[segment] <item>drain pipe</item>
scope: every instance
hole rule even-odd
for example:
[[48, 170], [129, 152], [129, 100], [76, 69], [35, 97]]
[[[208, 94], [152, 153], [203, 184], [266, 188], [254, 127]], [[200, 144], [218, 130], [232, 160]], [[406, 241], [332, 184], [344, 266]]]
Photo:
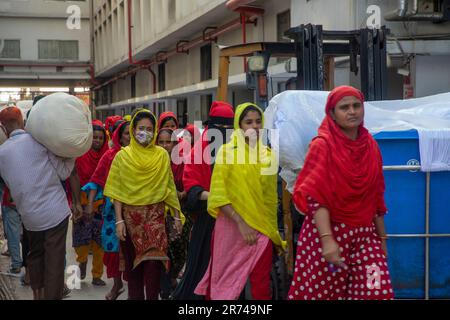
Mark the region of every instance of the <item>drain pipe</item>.
[[408, 10], [408, 0], [398, 0], [398, 8], [392, 12], [389, 13], [385, 15], [385, 20], [388, 21], [401, 21], [399, 20], [392, 20], [395, 19], [402, 19], [405, 17]]
[[426, 21], [433, 22], [437, 23], [446, 21], [445, 17], [443, 12], [423, 13], [418, 13], [418, 0], [413, 0], [412, 11], [407, 15], [408, 7], [408, 0], [398, 0], [398, 9], [388, 14], [384, 17], [386, 21]]
[[[151, 75], [153, 84], [152, 91], [153, 94], [156, 94], [157, 90], [156, 85], [156, 75], [151, 66], [149, 66], [148, 69]], [[156, 104], [157, 103], [153, 102], [153, 109], [152, 111], [154, 112], [156, 108]]]
[[411, 11], [411, 15], [416, 15], [418, 12], [418, 0], [413, 0], [412, 10]]

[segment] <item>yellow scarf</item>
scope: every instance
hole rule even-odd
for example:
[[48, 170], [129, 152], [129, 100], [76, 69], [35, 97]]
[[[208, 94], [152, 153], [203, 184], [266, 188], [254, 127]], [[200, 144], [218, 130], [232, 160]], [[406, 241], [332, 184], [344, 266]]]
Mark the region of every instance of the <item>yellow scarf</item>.
[[[154, 127], [154, 136], [151, 142], [148, 146], [144, 147], [135, 140], [133, 121], [130, 126], [130, 145], [119, 151], [114, 159], [105, 185], [104, 194], [114, 200], [117, 200], [128, 205], [140, 206], [154, 204], [165, 201], [166, 207], [176, 209], [181, 213], [180, 205], [177, 194], [173, 176], [171, 169], [169, 156], [166, 150], [160, 147], [155, 145], [157, 133], [156, 124]], [[145, 112], [150, 114], [156, 122], [154, 115], [149, 110], [140, 110], [134, 117], [141, 113]]]
[[[234, 132], [230, 142], [222, 146], [219, 150], [215, 163], [212, 177], [210, 194], [208, 200], [208, 213], [216, 219], [221, 207], [230, 204], [249, 226], [270, 238], [276, 246], [286, 248], [286, 242], [282, 240], [278, 230], [277, 215], [278, 204], [277, 183], [278, 164], [270, 149], [263, 144], [259, 138], [255, 147], [251, 147], [245, 142], [245, 138], [239, 124], [239, 118], [246, 108], [252, 106], [258, 108], [263, 113], [256, 105], [247, 103], [237, 106], [234, 121]], [[269, 168], [276, 168], [269, 172]]]

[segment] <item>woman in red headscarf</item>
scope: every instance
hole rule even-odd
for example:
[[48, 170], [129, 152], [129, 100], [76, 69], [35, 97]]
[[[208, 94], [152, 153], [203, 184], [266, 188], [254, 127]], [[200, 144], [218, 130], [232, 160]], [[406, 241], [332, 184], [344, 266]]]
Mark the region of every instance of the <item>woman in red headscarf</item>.
[[[119, 240], [115, 233], [115, 226], [116, 220], [114, 206], [110, 198], [104, 197], [104, 204], [102, 214], [103, 220], [101, 236], [102, 246], [104, 253], [103, 261], [106, 268], [107, 278], [114, 278], [114, 284], [112, 290], [105, 296], [106, 300], [116, 300], [120, 294], [124, 293], [122, 278], [123, 273], [120, 269]], [[111, 129], [113, 146], [102, 156], [95, 171], [91, 177], [90, 182], [85, 188], [90, 189], [89, 198], [88, 214], [91, 213], [94, 206], [95, 199], [102, 199], [104, 187], [113, 161], [117, 153], [124, 147], [128, 146], [130, 142], [129, 122], [119, 120]]]
[[187, 193], [186, 200], [186, 211], [188, 215], [193, 221], [190, 243], [188, 249], [188, 254], [185, 271], [181, 281], [173, 293], [173, 298], [177, 300], [200, 300], [204, 298], [193, 293], [205, 273], [210, 259], [210, 247], [212, 232], [214, 228], [215, 220], [207, 213], [207, 205], [215, 156], [218, 149], [224, 143], [226, 143], [228, 138], [233, 130], [227, 135], [226, 129], [233, 129], [234, 114], [233, 107], [227, 103], [219, 101], [214, 101], [210, 110], [208, 122], [208, 126], [203, 133], [201, 138], [195, 144], [185, 162], [183, 176], [183, 183], [184, 189]]
[[123, 120], [121, 116], [115, 115], [114, 116], [110, 116], [106, 118], [104, 127], [105, 127], [107, 135], [110, 140], [110, 145], [111, 149], [113, 147], [112, 142], [114, 128], [116, 125], [116, 123], [122, 120]]
[[298, 177], [294, 188], [293, 199], [296, 206], [306, 217], [299, 235], [294, 275], [288, 298], [304, 300], [321, 300], [393, 299], [393, 293], [387, 263], [386, 236], [384, 226], [384, 215], [387, 211], [384, 200], [384, 179], [382, 169], [382, 157], [376, 142], [363, 125], [364, 113], [364, 98], [362, 93], [353, 87], [342, 86], [336, 88], [329, 94], [326, 107], [326, 116], [318, 130], [318, 135], [311, 143], [303, 168]]
[[189, 142], [191, 145], [191, 147], [193, 147], [201, 135], [199, 129], [193, 124], [189, 124], [185, 127], [183, 135], [183, 141]]
[[173, 131], [177, 130], [179, 128], [179, 124], [176, 116], [173, 112], [169, 111], [167, 111], [162, 113], [159, 117], [158, 124], [158, 130], [165, 128], [171, 129]]
[[77, 261], [79, 264], [81, 272], [81, 280], [86, 277], [87, 258], [91, 250], [93, 253], [93, 266], [92, 270], [93, 278], [92, 284], [99, 286], [107, 285], [101, 278], [103, 274], [103, 252], [101, 240], [102, 217], [101, 212], [103, 200], [96, 201], [93, 209], [90, 214], [87, 212], [88, 202], [88, 196], [86, 192], [76, 186], [78, 185], [82, 187], [88, 184], [101, 158], [108, 151], [108, 142], [107, 135], [102, 122], [98, 120], [93, 120], [93, 140], [91, 149], [81, 157], [77, 159], [74, 171], [71, 178], [75, 177], [76, 183], [71, 182], [75, 206], [82, 208], [75, 210], [73, 217], [73, 246], [77, 254]]

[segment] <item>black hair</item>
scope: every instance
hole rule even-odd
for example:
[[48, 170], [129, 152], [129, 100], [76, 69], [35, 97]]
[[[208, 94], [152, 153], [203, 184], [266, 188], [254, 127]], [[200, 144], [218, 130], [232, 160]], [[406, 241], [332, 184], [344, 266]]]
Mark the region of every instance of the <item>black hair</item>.
[[93, 125], [93, 131], [103, 131], [104, 133], [105, 129], [102, 127], [97, 125]]
[[171, 120], [174, 121], [174, 122], [177, 126], [177, 121], [174, 117], [170, 116], [165, 118], [164, 119], [161, 123], [161, 127], [163, 127], [165, 123]]
[[144, 108], [140, 107], [135, 109], [134, 109], [131, 114], [130, 117], [131, 115], [131, 119], [133, 119], [133, 118], [136, 114], [138, 112], [143, 110], [147, 110]]
[[[172, 129], [167, 128], [163, 128], [158, 131], [157, 139], [159, 139], [160, 134], [163, 133], [168, 133], [170, 136], [171, 138], [174, 132]], [[175, 142], [174, 140], [173, 142]]]
[[[134, 117], [132, 121], [133, 128], [136, 128], [137, 123], [141, 120], [146, 118], [150, 120], [153, 125], [155, 131], [156, 126], [155, 119], [150, 112], [141, 112], [134, 116]], [[142, 108], [141, 110], [143, 110]]]
[[32, 105], [34, 106], [38, 101], [45, 97], [45, 95], [39, 95], [35, 97], [34, 97]]
[[240, 114], [239, 123], [240, 124], [246, 115], [251, 111], [256, 111], [261, 117], [262, 119], [262, 114], [260, 110], [254, 106], [250, 105], [249, 107], [245, 108], [241, 115]]
[[115, 122], [112, 128], [110, 128], [110, 130], [111, 136], [117, 128], [124, 122], [126, 121], [124, 120], [119, 120]]
[[119, 125], [123, 123], [123, 124], [124, 125], [120, 126], [119, 131], [119, 140], [122, 136], [123, 132], [124, 132], [126, 127], [131, 123], [127, 121], [120, 121]]

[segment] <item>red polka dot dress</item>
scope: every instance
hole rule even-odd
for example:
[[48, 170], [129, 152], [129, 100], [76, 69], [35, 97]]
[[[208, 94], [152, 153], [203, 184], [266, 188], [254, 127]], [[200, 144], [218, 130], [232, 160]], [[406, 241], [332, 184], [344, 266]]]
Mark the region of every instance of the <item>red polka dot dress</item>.
[[322, 255], [321, 240], [313, 218], [316, 211], [321, 205], [309, 198], [308, 204], [310, 211], [306, 217], [299, 235], [294, 275], [288, 296], [288, 300], [384, 300], [393, 299], [393, 292], [386, 257], [382, 249], [381, 240], [377, 234], [374, 225], [357, 227], [347, 225], [343, 223], [331, 223], [333, 235], [340, 247], [341, 256], [348, 269], [339, 268], [326, 262]]

